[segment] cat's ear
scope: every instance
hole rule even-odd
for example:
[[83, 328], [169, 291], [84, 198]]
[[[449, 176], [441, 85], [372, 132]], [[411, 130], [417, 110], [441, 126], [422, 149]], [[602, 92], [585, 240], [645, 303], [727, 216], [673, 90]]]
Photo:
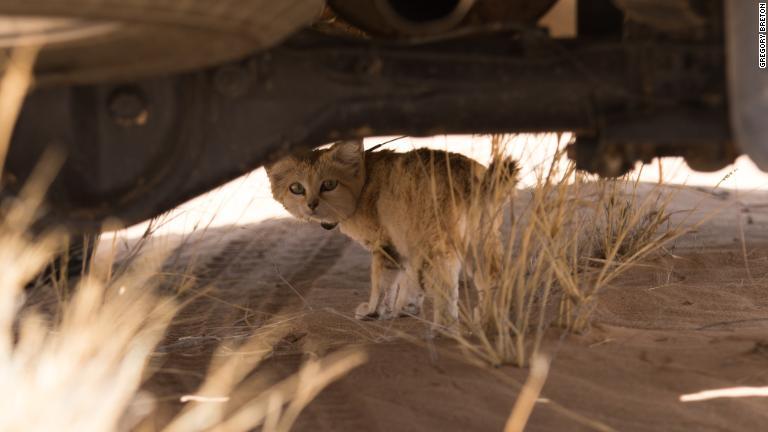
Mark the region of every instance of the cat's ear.
[[330, 148], [329, 153], [332, 159], [336, 162], [356, 169], [358, 167], [362, 164], [364, 155], [364, 148], [362, 138], [357, 140], [349, 140], [337, 142]]
[[288, 157], [282, 158], [264, 165], [265, 170], [268, 177], [271, 183], [280, 183], [286, 176], [288, 171], [293, 167], [295, 163], [293, 159], [289, 155]]
[[283, 160], [277, 160], [264, 165], [264, 168], [268, 177], [271, 179], [276, 172], [278, 170], [274, 169], [279, 166], [282, 161]]

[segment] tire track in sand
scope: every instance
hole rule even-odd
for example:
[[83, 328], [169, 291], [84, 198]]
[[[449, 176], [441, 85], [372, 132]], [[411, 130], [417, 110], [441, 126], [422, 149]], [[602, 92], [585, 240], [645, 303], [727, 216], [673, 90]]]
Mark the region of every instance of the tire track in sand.
[[[158, 350], [162, 355], [158, 362], [158, 370], [145, 386], [161, 400], [171, 401], [163, 411], [169, 417], [180, 409], [177, 396], [195, 391], [201, 383], [215, 350], [224, 341], [244, 341], [260, 326], [279, 313], [300, 310], [305, 307], [303, 299], [314, 286], [314, 282], [336, 263], [350, 242], [346, 237], [336, 232], [318, 232], [319, 227], [288, 220], [275, 220], [244, 228], [211, 229], [184, 245], [185, 250], [178, 251], [172, 264], [165, 266], [166, 273], [172, 275], [164, 281], [162, 291], [175, 291], [182, 281], [191, 278], [194, 282], [178, 296], [184, 305], [175, 318]], [[197, 263], [189, 270], [191, 262]]]

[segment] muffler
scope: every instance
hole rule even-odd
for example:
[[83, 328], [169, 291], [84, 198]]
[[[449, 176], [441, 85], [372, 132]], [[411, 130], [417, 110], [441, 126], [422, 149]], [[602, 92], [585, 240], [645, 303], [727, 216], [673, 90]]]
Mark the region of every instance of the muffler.
[[459, 27], [475, 4], [475, 0], [370, 0], [366, 1], [356, 0], [332, 0], [328, 2], [338, 15], [365, 31], [378, 36], [398, 37], [405, 38], [419, 36], [437, 35]]

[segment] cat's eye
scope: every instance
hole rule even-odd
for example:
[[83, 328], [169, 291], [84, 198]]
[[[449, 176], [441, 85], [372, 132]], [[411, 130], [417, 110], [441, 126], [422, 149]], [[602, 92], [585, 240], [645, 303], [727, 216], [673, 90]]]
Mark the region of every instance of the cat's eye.
[[290, 192], [296, 195], [300, 195], [304, 194], [305, 190], [302, 184], [298, 183], [292, 183], [289, 187]]
[[321, 186], [321, 191], [329, 191], [334, 190], [337, 186], [339, 181], [335, 180], [324, 180]]

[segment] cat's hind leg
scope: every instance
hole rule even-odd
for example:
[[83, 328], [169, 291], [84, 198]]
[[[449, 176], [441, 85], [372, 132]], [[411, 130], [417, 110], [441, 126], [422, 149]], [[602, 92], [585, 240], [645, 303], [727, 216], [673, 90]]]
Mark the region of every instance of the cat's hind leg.
[[395, 305], [395, 310], [399, 312], [399, 316], [403, 317], [412, 316], [420, 316], [425, 295], [424, 291], [418, 280], [418, 272], [408, 267], [406, 270], [400, 273], [395, 283], [397, 287], [397, 297]]
[[493, 321], [493, 306], [495, 291], [499, 288], [502, 260], [502, 243], [498, 235], [492, 235], [479, 244], [479, 250], [467, 255], [467, 265], [465, 270], [472, 280], [477, 292], [477, 304], [473, 311], [473, 318], [477, 324], [487, 328]]
[[423, 289], [433, 299], [433, 327], [443, 331], [451, 331], [455, 329], [458, 323], [458, 300], [459, 278], [461, 267], [461, 263], [457, 256], [444, 255], [424, 260], [419, 271], [418, 277], [419, 283]]

